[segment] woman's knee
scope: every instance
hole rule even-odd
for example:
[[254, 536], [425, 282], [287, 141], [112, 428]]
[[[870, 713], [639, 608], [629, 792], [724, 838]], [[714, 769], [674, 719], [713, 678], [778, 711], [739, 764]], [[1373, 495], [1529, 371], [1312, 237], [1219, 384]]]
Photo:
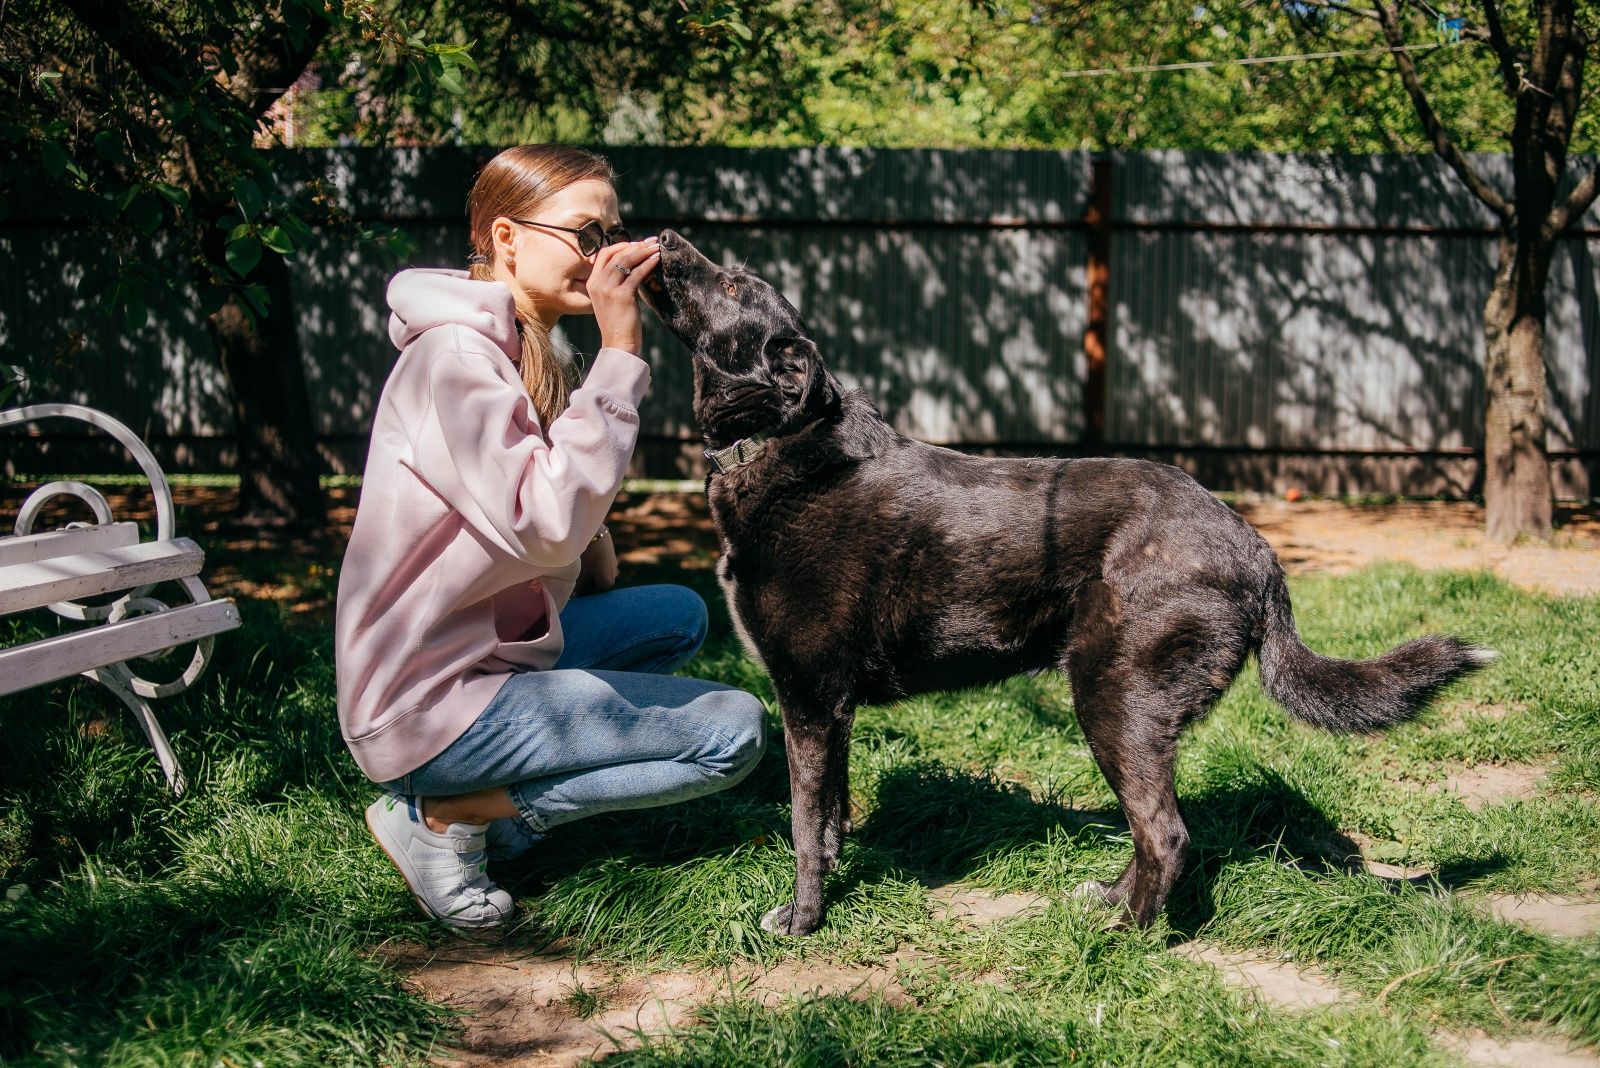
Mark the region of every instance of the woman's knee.
[[661, 588], [668, 598], [669, 607], [667, 611], [682, 639], [682, 647], [690, 657], [702, 646], [707, 636], [709, 613], [704, 599], [694, 590], [685, 586], [667, 585]]
[[765, 710], [760, 700], [748, 693], [737, 689], [727, 689], [708, 694], [709, 714], [714, 717], [723, 744], [713, 760], [714, 769], [721, 775], [741, 778], [759, 763], [766, 746]]

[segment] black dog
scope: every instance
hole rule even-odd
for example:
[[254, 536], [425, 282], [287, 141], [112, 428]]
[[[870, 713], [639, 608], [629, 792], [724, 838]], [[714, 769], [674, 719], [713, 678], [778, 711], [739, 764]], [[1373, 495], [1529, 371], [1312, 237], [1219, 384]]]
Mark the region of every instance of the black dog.
[[647, 302], [693, 354], [694, 412], [714, 463], [706, 488], [723, 554], [718, 571], [740, 638], [770, 673], [781, 706], [790, 771], [797, 878], [794, 900], [762, 918], [767, 930], [807, 935], [822, 923], [822, 879], [836, 865], [848, 821], [847, 754], [854, 709], [913, 693], [969, 686], [1036, 669], [1065, 670], [1088, 745], [1127, 815], [1135, 856], [1115, 883], [1086, 886], [1145, 925], [1160, 911], [1184, 863], [1188, 834], [1178, 808], [1173, 773], [1178, 734], [1209, 710], [1255, 651], [1266, 692], [1295, 717], [1333, 731], [1372, 731], [1409, 719], [1441, 688], [1494, 656], [1448, 636], [1415, 639], [1371, 661], [1342, 661], [1317, 655], [1298, 638], [1282, 571], [1272, 550], [1254, 529], [1177, 468], [1133, 459], [980, 459], [910, 440], [893, 430], [863, 394], [845, 390], [824, 367], [797, 311], [760, 277], [713, 264], [674, 231], [663, 231], [660, 266], [645, 289]]

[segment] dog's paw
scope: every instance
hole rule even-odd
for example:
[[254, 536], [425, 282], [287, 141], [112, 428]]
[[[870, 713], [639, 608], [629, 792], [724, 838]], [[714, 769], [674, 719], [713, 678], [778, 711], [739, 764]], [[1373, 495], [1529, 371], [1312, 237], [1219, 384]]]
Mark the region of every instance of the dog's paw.
[[1071, 892], [1070, 898], [1087, 901], [1093, 904], [1109, 905], [1113, 904], [1111, 896], [1111, 887], [1106, 883], [1096, 880], [1089, 880], [1080, 884]]
[[766, 931], [781, 935], [804, 936], [814, 932], [820, 925], [820, 918], [808, 920], [803, 914], [797, 917], [795, 903], [791, 902], [770, 911], [761, 918], [760, 925]]
[[1114, 931], [1128, 929], [1138, 926], [1128, 908], [1126, 900], [1117, 895], [1113, 886], [1096, 880], [1090, 880], [1079, 885], [1069, 894], [1071, 898], [1083, 901], [1088, 907], [1108, 910], [1108, 915], [1101, 929]]

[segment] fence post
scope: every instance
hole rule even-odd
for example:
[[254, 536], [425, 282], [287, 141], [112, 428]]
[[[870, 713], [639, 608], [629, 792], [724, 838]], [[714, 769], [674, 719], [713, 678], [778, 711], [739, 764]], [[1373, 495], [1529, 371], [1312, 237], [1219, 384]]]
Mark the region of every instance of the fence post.
[[1112, 157], [1108, 154], [1097, 154], [1091, 162], [1091, 184], [1084, 220], [1087, 230], [1088, 253], [1086, 285], [1088, 310], [1083, 346], [1085, 358], [1083, 446], [1089, 450], [1104, 445], [1107, 402], [1107, 360], [1109, 348], [1109, 265], [1112, 225]]

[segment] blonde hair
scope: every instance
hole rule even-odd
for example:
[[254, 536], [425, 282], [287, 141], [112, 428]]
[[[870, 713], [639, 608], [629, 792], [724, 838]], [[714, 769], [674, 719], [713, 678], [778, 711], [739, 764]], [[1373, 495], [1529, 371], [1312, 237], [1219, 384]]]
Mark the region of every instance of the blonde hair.
[[[509, 148], [495, 155], [479, 173], [468, 196], [468, 226], [473, 255], [469, 270], [470, 278], [495, 281], [492, 224], [497, 217], [527, 218], [535, 214], [545, 200], [576, 182], [593, 179], [612, 182], [615, 175], [606, 159], [585, 150], [564, 145], [528, 145]], [[542, 426], [547, 427], [565, 408], [576, 382], [577, 367], [558, 350], [539, 316], [536, 301], [516, 286], [512, 286], [521, 345], [519, 370]]]

